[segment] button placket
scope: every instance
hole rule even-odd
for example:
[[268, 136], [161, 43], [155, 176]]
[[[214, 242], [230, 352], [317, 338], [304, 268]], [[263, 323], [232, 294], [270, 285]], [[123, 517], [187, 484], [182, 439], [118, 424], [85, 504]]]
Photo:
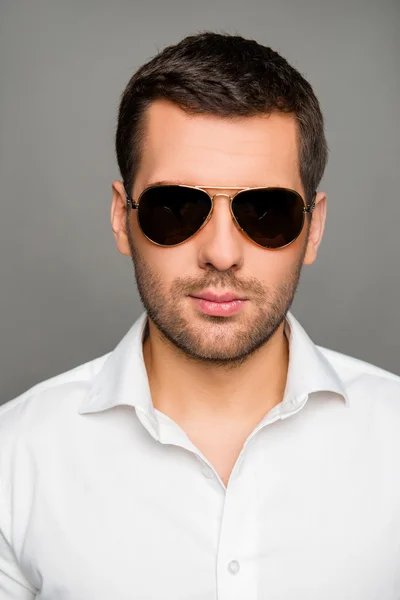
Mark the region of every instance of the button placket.
[[257, 525], [257, 515], [256, 470], [251, 457], [251, 448], [247, 448], [243, 463], [230, 481], [226, 492], [221, 524], [217, 564], [217, 593], [219, 600], [256, 600], [258, 592], [257, 565], [258, 548]]

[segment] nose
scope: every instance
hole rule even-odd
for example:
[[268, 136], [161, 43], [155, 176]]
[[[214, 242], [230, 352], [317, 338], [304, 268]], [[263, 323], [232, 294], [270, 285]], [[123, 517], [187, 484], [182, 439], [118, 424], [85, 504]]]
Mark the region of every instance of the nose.
[[199, 266], [206, 269], [209, 264], [220, 271], [232, 269], [238, 270], [243, 264], [243, 248], [245, 240], [234, 222], [230, 209], [231, 196], [227, 194], [219, 193], [213, 196], [213, 210], [210, 219], [201, 232], [198, 240], [200, 245], [199, 250]]

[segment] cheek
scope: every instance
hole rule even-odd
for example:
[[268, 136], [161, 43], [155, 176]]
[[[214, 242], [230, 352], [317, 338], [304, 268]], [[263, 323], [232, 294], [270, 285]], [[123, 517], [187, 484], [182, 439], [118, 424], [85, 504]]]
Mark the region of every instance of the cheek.
[[256, 249], [248, 254], [247, 259], [244, 263], [245, 271], [252, 277], [256, 278], [267, 286], [275, 286], [290, 276], [297, 268], [300, 258], [302, 246], [294, 243], [286, 248], [278, 250], [261, 250]]
[[141, 251], [144, 259], [155, 276], [158, 277], [163, 286], [167, 288], [178, 278], [184, 278], [193, 273], [196, 264], [195, 259], [187, 250], [183, 251], [184, 245], [173, 248], [161, 248], [144, 239], [141, 243]]

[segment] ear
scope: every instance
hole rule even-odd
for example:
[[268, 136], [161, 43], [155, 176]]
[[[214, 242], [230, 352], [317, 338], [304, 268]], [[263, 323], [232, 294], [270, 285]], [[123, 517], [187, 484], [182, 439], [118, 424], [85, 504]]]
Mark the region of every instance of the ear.
[[131, 256], [126, 227], [126, 216], [127, 210], [125, 189], [124, 188], [123, 182], [117, 180], [112, 183], [112, 202], [110, 215], [112, 228], [119, 252], [124, 255]]
[[303, 264], [308, 265], [312, 264], [316, 259], [319, 246], [321, 242], [324, 231], [326, 218], [326, 207], [327, 197], [324, 192], [318, 192], [315, 201], [316, 205], [313, 211], [308, 241]]

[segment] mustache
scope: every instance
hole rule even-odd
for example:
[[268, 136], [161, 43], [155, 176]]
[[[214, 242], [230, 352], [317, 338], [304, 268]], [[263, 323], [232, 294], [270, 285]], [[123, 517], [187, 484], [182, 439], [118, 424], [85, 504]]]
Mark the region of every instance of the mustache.
[[246, 280], [238, 279], [234, 273], [228, 272], [219, 272], [213, 273], [201, 278], [187, 276], [175, 279], [171, 287], [171, 291], [174, 296], [193, 295], [206, 289], [211, 288], [222, 292], [227, 291], [247, 294], [257, 298], [265, 298], [268, 293], [260, 281], [254, 278], [249, 278]]

